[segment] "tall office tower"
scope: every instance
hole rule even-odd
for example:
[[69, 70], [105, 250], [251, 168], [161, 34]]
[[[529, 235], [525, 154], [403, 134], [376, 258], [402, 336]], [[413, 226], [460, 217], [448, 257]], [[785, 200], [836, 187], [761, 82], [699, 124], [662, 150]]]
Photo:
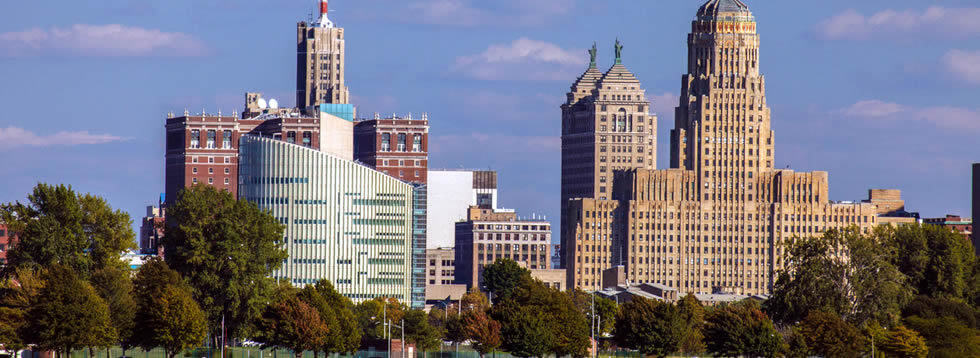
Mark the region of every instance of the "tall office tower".
[[415, 118], [410, 114], [406, 117], [399, 117], [395, 116], [383, 118], [376, 114], [374, 119], [357, 120], [354, 130], [354, 155], [355, 159], [380, 171], [407, 182], [426, 184], [427, 178], [429, 133], [428, 114], [422, 114], [421, 119]]
[[[975, 163], [972, 167], [972, 212], [973, 220], [976, 221], [980, 216], [980, 163]], [[974, 230], [972, 236], [973, 245], [978, 256], [980, 254], [980, 234], [978, 230]]]
[[337, 27], [328, 18], [328, 0], [321, 0], [320, 6], [319, 17], [310, 23], [300, 22], [297, 26], [297, 93], [296, 106], [301, 109], [322, 104], [349, 104], [349, 91], [345, 84], [345, 50], [344, 29]]
[[[561, 199], [563, 208], [570, 199], [589, 198], [608, 200], [612, 198], [613, 173], [619, 170], [656, 168], [656, 158], [655, 154], [657, 117], [649, 112], [650, 107], [641, 84], [636, 78], [622, 63], [621, 54], [623, 47], [617, 39], [615, 46], [615, 63], [604, 75], [598, 71], [596, 62], [597, 50], [594, 44], [590, 51], [591, 61], [588, 70], [572, 85], [566, 101], [562, 106], [562, 166]], [[564, 247], [570, 238], [562, 235], [561, 242]], [[567, 218], [562, 217], [563, 225], [568, 224]]]
[[628, 282], [654, 283], [676, 288], [680, 293], [710, 293], [769, 294], [777, 272], [786, 266], [785, 244], [799, 238], [818, 237], [828, 229], [856, 226], [867, 233], [877, 222], [877, 209], [874, 203], [830, 203], [827, 172], [800, 173], [773, 169], [774, 149], [769, 110], [766, 105], [764, 77], [759, 72], [759, 41], [754, 17], [742, 0], [710, 0], [699, 9], [689, 34], [688, 73], [683, 76], [681, 94], [671, 138], [671, 169], [628, 168], [616, 171], [611, 199], [591, 198], [569, 200], [563, 208], [563, 247], [568, 284], [586, 290], [602, 286], [602, 272], [623, 265]]

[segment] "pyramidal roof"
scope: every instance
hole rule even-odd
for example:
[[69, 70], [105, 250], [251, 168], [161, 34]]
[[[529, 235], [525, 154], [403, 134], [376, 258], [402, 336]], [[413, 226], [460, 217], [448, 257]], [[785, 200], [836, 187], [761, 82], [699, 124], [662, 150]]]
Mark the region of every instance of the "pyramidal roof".
[[621, 63], [618, 63], [613, 66], [604, 74], [600, 80], [600, 83], [639, 83], [638, 79]]
[[594, 87], [596, 83], [600, 80], [603, 75], [599, 70], [594, 67], [591, 67], [579, 77], [573, 85], [573, 88], [578, 88], [584, 85]]

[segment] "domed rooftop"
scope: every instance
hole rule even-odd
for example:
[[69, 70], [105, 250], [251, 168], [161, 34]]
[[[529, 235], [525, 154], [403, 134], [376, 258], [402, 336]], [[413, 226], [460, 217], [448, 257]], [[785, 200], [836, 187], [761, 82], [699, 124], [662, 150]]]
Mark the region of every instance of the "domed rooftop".
[[749, 14], [750, 12], [749, 8], [745, 3], [740, 0], [710, 0], [699, 8], [697, 15], [699, 18], [706, 17], [716, 17], [722, 13], [742, 13]]

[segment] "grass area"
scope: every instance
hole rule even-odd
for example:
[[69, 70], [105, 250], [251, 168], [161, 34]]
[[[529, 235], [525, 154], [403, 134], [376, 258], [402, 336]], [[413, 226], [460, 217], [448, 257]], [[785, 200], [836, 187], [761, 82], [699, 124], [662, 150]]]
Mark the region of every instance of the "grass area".
[[[164, 350], [159, 348], [148, 351], [137, 349], [129, 349], [125, 355], [120, 347], [108, 349], [94, 349], [94, 354], [90, 354], [88, 350], [79, 350], [72, 353], [70, 358], [166, 358]], [[226, 358], [294, 358], [293, 351], [287, 350], [261, 349], [257, 347], [230, 347], [225, 350]], [[424, 355], [420, 352], [416, 352], [415, 356], [406, 358], [479, 358], [479, 354], [468, 347], [460, 347], [458, 351], [449, 346], [444, 346], [442, 351], [434, 352], [429, 352]], [[401, 358], [399, 352], [393, 352], [390, 357], [386, 351], [375, 351], [360, 351], [353, 355], [335, 355], [328, 357], [321, 353], [318, 358]], [[194, 358], [221, 358], [220, 350], [208, 348], [198, 348], [185, 352], [177, 357]], [[600, 352], [598, 358], [645, 358], [637, 352], [617, 351], [619, 352]], [[515, 358], [507, 353], [499, 352], [495, 354], [488, 354], [486, 358]], [[313, 352], [309, 351], [303, 353], [303, 358], [314, 358]], [[31, 357], [27, 354], [20, 357]], [[679, 358], [688, 356], [675, 356]]]

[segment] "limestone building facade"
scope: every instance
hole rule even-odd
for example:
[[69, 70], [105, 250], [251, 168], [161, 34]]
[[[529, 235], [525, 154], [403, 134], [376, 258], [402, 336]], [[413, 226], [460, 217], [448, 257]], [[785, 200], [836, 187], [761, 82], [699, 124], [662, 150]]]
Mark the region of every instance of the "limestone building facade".
[[[612, 182], [612, 191], [565, 190], [565, 184], [579, 183], [579, 176], [601, 176], [602, 171], [590, 171], [588, 166], [601, 164], [579, 153], [576, 146], [563, 146], [563, 159], [587, 161], [581, 168], [563, 172], [562, 250], [569, 288], [600, 289], [603, 271], [623, 265], [628, 282], [659, 284], [674, 288], [682, 294], [723, 292], [747, 295], [770, 293], [777, 271], [786, 266], [785, 244], [799, 237], [815, 237], [829, 229], [855, 225], [866, 231], [876, 224], [876, 206], [870, 203], [830, 202], [828, 173], [819, 171], [806, 173], [774, 168], [775, 134], [770, 128], [770, 110], [766, 102], [766, 80], [760, 70], [759, 41], [755, 18], [746, 5], [740, 0], [710, 0], [699, 9], [688, 37], [688, 68], [682, 79], [679, 105], [675, 110], [675, 124], [671, 134], [671, 169], [655, 170], [650, 159], [641, 164], [634, 147], [634, 162], [605, 173]], [[577, 146], [602, 148], [616, 142], [602, 142], [603, 130], [582, 122], [570, 124], [563, 120], [563, 130], [585, 127], [577, 137]], [[573, 85], [568, 102], [586, 96], [585, 102], [602, 101], [602, 90], [594, 89], [590, 95], [580, 91], [593, 88], [582, 80], [595, 77], [592, 67]], [[586, 119], [593, 108], [578, 107], [563, 105], [563, 119]], [[654, 132], [647, 132], [643, 156], [654, 157]], [[605, 89], [601, 77], [594, 86]], [[654, 127], [648, 114], [646, 125]], [[639, 81], [628, 86], [640, 88]]]
[[515, 212], [494, 210], [486, 207], [473, 206], [469, 210], [467, 221], [456, 223], [455, 249], [455, 283], [466, 285], [471, 288], [481, 287], [484, 266], [493, 263], [498, 259], [509, 259], [514, 261], [533, 272], [551, 268], [551, 225], [547, 221], [534, 219], [519, 219]]
[[328, 0], [321, 0], [319, 17], [310, 23], [304, 22], [297, 23], [297, 85], [296, 106], [301, 109], [322, 104], [349, 104], [349, 90], [345, 84], [345, 51], [344, 28], [336, 27], [328, 17]]

